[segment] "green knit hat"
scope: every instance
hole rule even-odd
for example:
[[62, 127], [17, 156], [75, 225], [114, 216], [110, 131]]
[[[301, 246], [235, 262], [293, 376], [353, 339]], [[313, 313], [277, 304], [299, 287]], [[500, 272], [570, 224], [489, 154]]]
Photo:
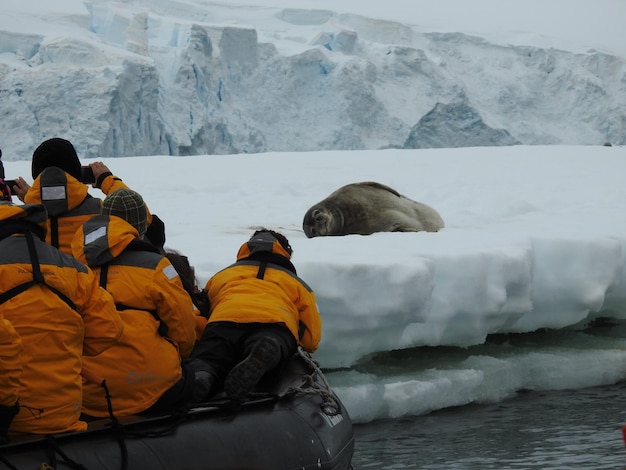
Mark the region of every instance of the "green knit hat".
[[134, 191], [122, 188], [113, 192], [104, 199], [101, 210], [103, 215], [113, 215], [122, 218], [135, 228], [136, 228], [141, 238], [145, 234], [147, 227], [147, 208], [141, 195]]

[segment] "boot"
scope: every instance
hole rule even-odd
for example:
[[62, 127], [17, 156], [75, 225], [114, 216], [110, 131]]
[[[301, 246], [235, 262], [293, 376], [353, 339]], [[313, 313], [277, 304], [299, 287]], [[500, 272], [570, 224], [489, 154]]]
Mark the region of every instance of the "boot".
[[265, 337], [255, 344], [255, 345], [248, 356], [233, 368], [227, 376], [224, 383], [224, 390], [228, 396], [235, 398], [241, 398], [250, 393], [268, 371], [277, 366], [281, 358], [281, 352], [280, 347], [276, 340], [270, 337]]
[[211, 394], [213, 387], [215, 383], [215, 379], [213, 375], [206, 371], [195, 371], [194, 391], [192, 399], [192, 403], [201, 403], [206, 402]]
[[192, 404], [202, 403], [207, 401], [213, 390], [216, 380], [216, 375], [212, 367], [207, 363], [198, 359], [192, 359], [187, 363], [194, 370], [194, 388], [193, 395], [191, 400]]
[[13, 419], [17, 415], [19, 411], [19, 403], [14, 404], [16, 405], [10, 406], [6, 406], [0, 405], [0, 445], [6, 444], [10, 442], [8, 435], [8, 430]]

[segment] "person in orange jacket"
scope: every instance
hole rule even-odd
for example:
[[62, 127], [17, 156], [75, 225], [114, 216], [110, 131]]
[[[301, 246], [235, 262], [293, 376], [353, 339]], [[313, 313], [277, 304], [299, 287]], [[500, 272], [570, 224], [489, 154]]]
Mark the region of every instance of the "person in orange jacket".
[[21, 355], [23, 347], [21, 339], [10, 322], [4, 319], [2, 312], [0, 310], [0, 369], [2, 372], [0, 375], [0, 445], [9, 443], [8, 430], [13, 419], [19, 411], [19, 392], [23, 367], [22, 362]]
[[0, 148], [0, 200], [3, 200], [11, 202], [12, 200], [12, 193], [11, 189], [8, 184], [4, 182], [5, 177], [5, 173], [4, 166], [1, 159], [2, 155], [2, 151]]
[[[8, 434], [8, 430], [13, 419], [19, 411], [19, 389], [21, 381], [22, 367], [21, 357], [22, 347], [21, 339], [10, 322], [4, 319], [2, 312], [0, 310], [0, 369], [2, 373], [0, 376], [0, 445], [4, 444], [9, 442]], [[11, 191], [4, 182], [5, 173], [1, 159], [0, 161], [0, 200], [5, 201], [11, 201]], [[0, 149], [0, 159], [2, 154]]]
[[198, 340], [202, 335], [209, 316], [209, 305], [205, 290], [199, 290], [197, 280], [195, 273], [195, 269], [190, 263], [187, 257], [175, 250], [169, 248], [164, 250], [164, 256], [166, 256], [176, 270], [182, 282], [183, 287], [190, 297], [196, 308], [196, 331]]
[[[46, 241], [71, 256], [71, 244], [74, 234], [85, 221], [95, 215], [99, 215], [102, 200], [89, 195], [82, 167], [75, 149], [70, 141], [60, 138], [52, 138], [43, 142], [35, 149], [32, 159], [32, 176], [34, 181], [31, 187], [22, 177], [16, 178], [16, 189], [18, 198], [25, 203], [42, 203], [48, 211], [47, 234]], [[106, 196], [117, 189], [129, 187], [118, 177], [113, 175], [107, 166], [101, 162], [92, 162], [88, 167], [93, 174], [93, 187], [100, 189]], [[148, 226], [152, 221], [152, 214], [148, 214]], [[163, 243], [165, 238], [162, 233]], [[164, 230], [163, 226], [158, 230]]]
[[235, 398], [241, 398], [250, 392], [266, 373], [284, 364], [296, 351], [298, 345], [309, 352], [315, 352], [321, 338], [321, 320], [314, 293], [308, 285], [298, 277], [294, 266], [291, 262], [292, 249], [286, 237], [278, 232], [264, 228], [255, 232], [249, 240], [239, 248], [236, 263], [217, 273], [208, 280], [206, 287], [210, 308], [210, 316], [202, 337], [195, 346], [190, 363], [196, 372], [199, 380], [194, 401], [203, 401], [213, 392], [222, 380], [225, 393]]
[[181, 364], [181, 360], [189, 356], [196, 341], [196, 315], [192, 300], [184, 289], [178, 274], [167, 258], [152, 245], [141, 239], [147, 227], [147, 209], [141, 195], [129, 189], [119, 189], [107, 196], [102, 205], [102, 215], [94, 217], [84, 223], [75, 236], [72, 245], [74, 256], [92, 268], [100, 278], [100, 285], [111, 292], [125, 325], [125, 331], [119, 342], [104, 353], [84, 360], [84, 366], [92, 379], [84, 385], [83, 413], [96, 417], [108, 416], [109, 410], [103, 385], [110, 391], [112, 409], [116, 417], [175, 408], [187, 403], [193, 391], [195, 378], [192, 369]]
[[23, 368], [19, 390], [20, 409], [9, 428], [9, 433], [47, 434], [87, 429], [87, 423], [80, 419], [83, 386], [81, 374], [83, 358], [99, 354], [114, 344], [122, 335], [123, 325], [111, 295], [98, 285], [98, 280], [89, 268], [74, 258], [61, 252], [44, 241], [47, 215], [44, 206], [39, 204], [17, 205], [3, 201], [0, 205], [0, 312], [13, 326], [23, 343], [22, 358]]

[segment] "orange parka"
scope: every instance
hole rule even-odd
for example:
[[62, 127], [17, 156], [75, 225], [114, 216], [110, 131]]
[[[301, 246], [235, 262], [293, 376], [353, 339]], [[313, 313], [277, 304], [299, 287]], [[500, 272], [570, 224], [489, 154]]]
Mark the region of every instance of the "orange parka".
[[96, 383], [104, 379], [111, 393], [113, 412], [118, 416], [136, 414], [149, 408], [173, 385], [182, 378], [181, 359], [189, 356], [196, 340], [196, 310], [176, 271], [167, 258], [159, 253], [152, 245], [139, 239], [139, 234], [135, 228], [119, 217], [102, 215], [94, 217], [85, 223], [76, 234], [72, 245], [74, 256], [89, 265], [100, 276], [100, 281], [113, 296], [125, 325], [124, 335], [117, 344], [99, 356], [85, 359], [84, 368], [98, 381], [87, 381], [84, 388], [83, 411], [92, 416], [108, 416], [104, 390]]
[[[89, 187], [58, 167], [48, 167], [37, 177], [24, 197], [24, 202], [42, 204], [46, 207], [48, 214], [46, 242], [58, 248], [66, 254], [72, 254], [71, 245], [74, 234], [82, 224], [95, 215], [100, 215], [102, 200], [91, 196], [88, 192]], [[102, 182], [100, 189], [107, 195], [118, 189], [123, 188], [129, 189], [125, 183], [117, 177], [109, 175]], [[148, 214], [148, 224], [152, 216]]]
[[255, 259], [259, 254], [264, 253], [281, 256], [289, 260], [291, 255], [272, 237], [265, 241], [257, 242], [251, 240], [243, 244], [239, 250], [236, 263], [215, 274], [206, 285], [211, 308], [211, 312], [208, 323], [224, 321], [242, 323], [282, 323], [288, 328], [301, 346], [310, 353], [317, 349], [321, 336], [321, 318], [318, 310], [314, 293], [308, 285], [295, 274], [295, 269], [291, 270], [280, 265]]
[[22, 368], [22, 362], [21, 355], [23, 346], [22, 345], [21, 339], [10, 322], [3, 317], [2, 308], [0, 305], [0, 405], [5, 406], [13, 406], [19, 401], [19, 390], [21, 382]]
[[[18, 402], [19, 396], [19, 390], [22, 371], [22, 364], [21, 360], [22, 344], [21, 339], [10, 322], [4, 319], [0, 305], [0, 406], [13, 406]], [[5, 192], [6, 188], [2, 179], [0, 179], [0, 200], [10, 200], [10, 191]]]
[[42, 205], [17, 205], [0, 203], [0, 291], [3, 301], [0, 305], [0, 311], [21, 337], [23, 346], [22, 357], [23, 370], [19, 392], [20, 411], [13, 421], [9, 432], [43, 434], [87, 429], [87, 424], [80, 420], [82, 393], [82, 357], [100, 354], [119, 339], [123, 331], [123, 324], [110, 294], [98, 286], [98, 280], [87, 266], [43, 241], [46, 213]]

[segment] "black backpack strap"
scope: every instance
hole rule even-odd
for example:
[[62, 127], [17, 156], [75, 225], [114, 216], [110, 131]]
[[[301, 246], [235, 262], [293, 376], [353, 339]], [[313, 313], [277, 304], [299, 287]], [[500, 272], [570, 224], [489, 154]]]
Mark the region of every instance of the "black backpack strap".
[[31, 280], [16, 286], [0, 295], [0, 304], [5, 302], [23, 292], [29, 288], [37, 284], [43, 285], [53, 292], [71, 308], [71, 309], [76, 310], [75, 304], [62, 292], [53, 286], [46, 283], [40, 268], [40, 265], [35, 245], [33, 234], [29, 231], [24, 233], [27, 242], [31, 263], [33, 275], [33, 279]]
[[100, 266], [100, 276], [99, 283], [102, 288], [106, 290], [108, 274], [108, 264], [105, 264]]
[[58, 220], [58, 216], [50, 216], [49, 219], [50, 223], [50, 227], [51, 245], [57, 248], [59, 247], [59, 235]]
[[17, 285], [0, 295], [0, 305], [7, 301], [23, 292], [32, 286], [36, 284], [34, 279], [18, 285]]
[[62, 292], [53, 286], [46, 283], [43, 275], [41, 272], [40, 265], [35, 245], [33, 234], [30, 232], [26, 232], [25, 234], [28, 246], [33, 272], [33, 278], [36, 283], [44, 285], [53, 292], [73, 310], [77, 310], [75, 304]]
[[[158, 332], [161, 336], [166, 337], [168, 333], [168, 327], [166, 323], [162, 321], [158, 314], [156, 310], [150, 310], [142, 308], [138, 308], [119, 303], [115, 303], [117, 311], [132, 310], [136, 310], [145, 311], [151, 314], [159, 323]], [[100, 286], [106, 290], [108, 275], [108, 264], [100, 265]]]
[[46, 284], [42, 273], [41, 272], [40, 265], [32, 233], [26, 231], [25, 235], [30, 256], [33, 274], [33, 280], [37, 283], [42, 284]]
[[118, 311], [131, 310], [135, 310], [144, 311], [150, 313], [159, 323], [158, 332], [162, 337], [166, 337], [168, 333], [168, 327], [166, 323], [162, 321], [158, 314], [156, 310], [149, 310], [144, 308], [140, 308], [134, 307], [119, 303], [115, 303], [116, 307]]
[[259, 266], [259, 267], [256, 278], [257, 277], [259, 279], [264, 279], [265, 269], [266, 271], [267, 266], [267, 262], [261, 262]]

